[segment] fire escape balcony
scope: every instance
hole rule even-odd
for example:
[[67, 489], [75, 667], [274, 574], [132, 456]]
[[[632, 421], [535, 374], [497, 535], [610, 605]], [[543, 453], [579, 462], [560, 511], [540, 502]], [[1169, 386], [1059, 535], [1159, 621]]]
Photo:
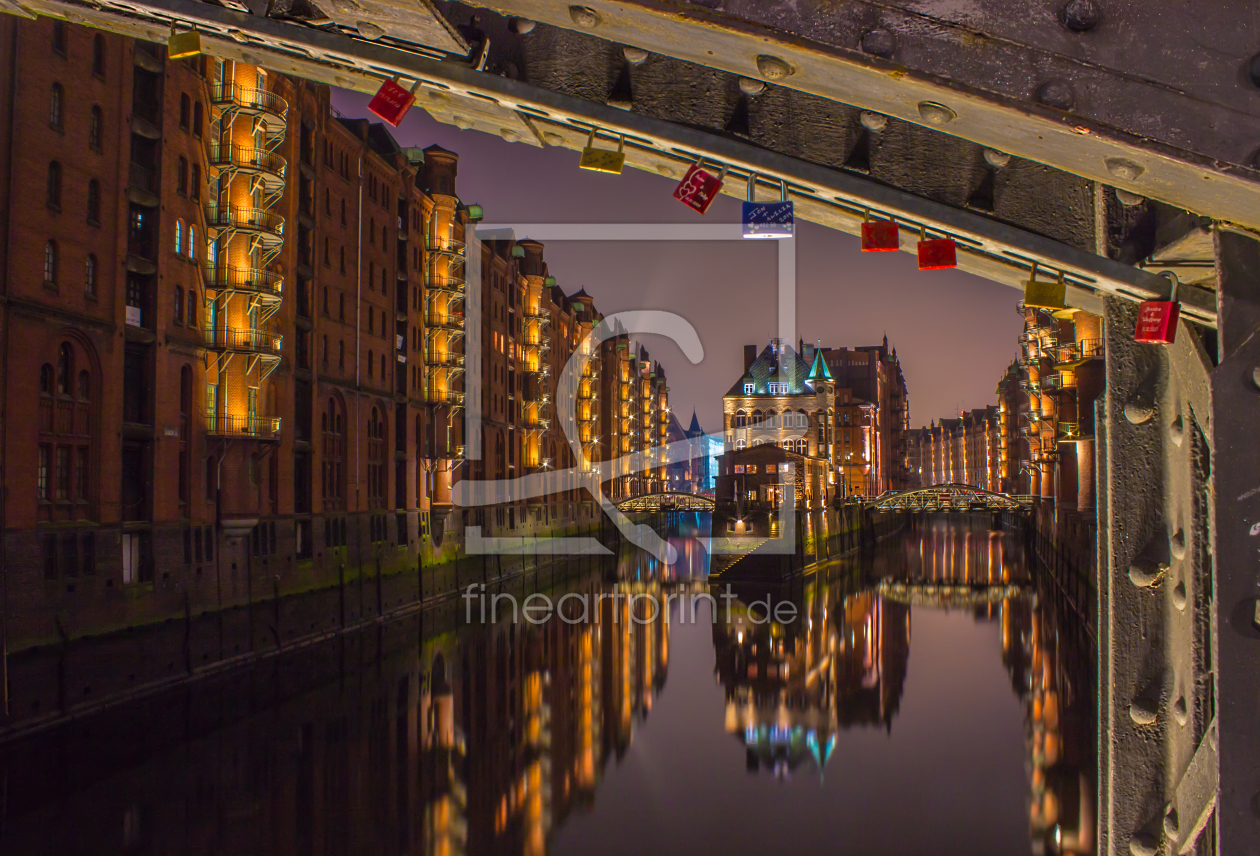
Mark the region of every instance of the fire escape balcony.
[[1086, 339], [1066, 344], [1058, 348], [1056, 352], [1057, 362], [1061, 367], [1073, 368], [1093, 359], [1102, 359], [1105, 355], [1105, 345], [1102, 339]]
[[465, 255], [465, 243], [451, 235], [439, 235], [431, 232], [426, 239], [426, 248], [430, 253], [434, 253], [461, 257]]
[[452, 312], [448, 313], [433, 313], [426, 320], [426, 328], [430, 331], [444, 331], [450, 333], [463, 333], [465, 320], [462, 312]]
[[283, 244], [284, 219], [278, 213], [262, 208], [221, 206], [214, 204], [206, 205], [205, 212], [206, 224], [208, 228], [223, 231], [232, 231], [245, 233], [259, 238], [263, 244], [269, 247], [278, 247]]
[[1057, 423], [1057, 442], [1072, 442], [1081, 439], [1080, 424], [1076, 422], [1061, 422]]
[[279, 357], [281, 353], [282, 336], [276, 332], [224, 327], [216, 327], [204, 329], [206, 347], [211, 350], [260, 355], [266, 357]]
[[207, 148], [207, 161], [210, 166], [220, 170], [230, 170], [244, 172], [258, 177], [268, 192], [283, 191], [287, 164], [283, 156], [259, 148], [226, 144], [212, 143]]
[[271, 271], [225, 264], [220, 264], [213, 266], [206, 266], [203, 271], [203, 281], [205, 289], [216, 291], [239, 291], [258, 295], [264, 298], [281, 299], [283, 286], [283, 277], [279, 274]]
[[266, 417], [254, 415], [234, 415], [208, 414], [206, 418], [206, 429], [208, 435], [230, 438], [273, 440], [279, 437], [281, 421], [280, 417]]
[[442, 354], [434, 355], [426, 358], [426, 363], [430, 366], [439, 368], [456, 369], [463, 369], [465, 364], [465, 355], [461, 353], [449, 352]]
[[1055, 372], [1047, 376], [1044, 381], [1044, 386], [1047, 392], [1060, 392], [1075, 389], [1077, 385], [1077, 380], [1074, 374], [1069, 373]]
[[432, 292], [463, 296], [466, 290], [466, 280], [461, 276], [450, 274], [436, 274], [430, 273], [426, 278], [426, 286]]
[[262, 89], [240, 86], [233, 83], [218, 83], [211, 87], [211, 102], [226, 113], [233, 112], [256, 117], [261, 121], [266, 137], [278, 141], [284, 138], [287, 128], [287, 113], [288, 105], [285, 99], [274, 93]]
[[428, 403], [458, 407], [463, 405], [464, 401], [464, 393], [459, 391], [445, 389], [447, 390], [430, 390], [425, 394], [424, 399]]

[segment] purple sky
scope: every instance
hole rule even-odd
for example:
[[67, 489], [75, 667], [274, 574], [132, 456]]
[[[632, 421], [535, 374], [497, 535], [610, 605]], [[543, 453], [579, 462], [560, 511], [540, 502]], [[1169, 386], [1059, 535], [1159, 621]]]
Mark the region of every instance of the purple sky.
[[[797, 258], [798, 336], [833, 347], [877, 344], [884, 334], [897, 349], [908, 386], [912, 427], [997, 401], [994, 387], [1016, 352], [1021, 323], [1014, 308], [1021, 296], [1016, 290], [955, 271], [919, 272], [911, 253], [862, 254], [856, 237], [798, 221]], [[765, 344], [775, 327], [775, 254], [769, 242], [752, 241], [740, 243], [680, 244], [549, 242], [545, 253], [551, 271], [567, 294], [584, 287], [604, 314], [631, 309], [667, 309], [681, 314], [698, 329], [706, 357], [693, 366], [668, 339], [645, 337], [649, 353], [664, 365], [669, 382], [671, 406], [685, 424], [694, 406], [706, 431], [720, 430], [721, 395], [739, 378], [744, 343]], [[401, 145], [427, 146], [436, 143], [461, 155], [457, 192], [464, 203], [483, 205], [487, 221], [533, 223], [694, 223], [703, 219], [672, 198], [675, 180], [634, 170], [615, 176], [579, 170], [577, 153], [561, 148], [542, 149], [440, 124], [417, 107], [394, 133]], [[336, 91], [333, 103], [348, 116], [368, 116], [366, 95]], [[723, 195], [712, 205], [705, 220], [738, 222], [741, 203]]]

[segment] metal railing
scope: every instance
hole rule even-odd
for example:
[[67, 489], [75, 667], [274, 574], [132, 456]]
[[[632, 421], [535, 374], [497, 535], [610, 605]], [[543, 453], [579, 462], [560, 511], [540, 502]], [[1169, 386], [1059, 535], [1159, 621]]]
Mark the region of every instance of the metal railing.
[[427, 321], [427, 326], [434, 329], [462, 331], [464, 326], [464, 317], [462, 313], [451, 313], [447, 314], [436, 314], [430, 317]]
[[269, 113], [282, 118], [286, 115], [288, 106], [287, 101], [279, 95], [261, 89], [239, 86], [232, 83], [219, 83], [211, 86], [211, 100], [216, 105], [234, 107], [246, 110]]
[[1060, 441], [1066, 441], [1080, 439], [1081, 435], [1080, 430], [1080, 424], [1076, 422], [1068, 422], [1060, 421], [1057, 425], [1057, 439]]
[[211, 203], [204, 208], [207, 227], [219, 229], [227, 228], [257, 232], [265, 236], [283, 239], [284, 218], [268, 209], [241, 207], [224, 207]]
[[156, 174], [152, 169], [139, 164], [133, 161], [129, 166], [129, 186], [142, 190], [150, 192], [157, 192], [156, 179]]
[[206, 416], [207, 433], [212, 435], [270, 439], [279, 436], [281, 421], [280, 417], [266, 417], [254, 415], [229, 415], [211, 414]]
[[466, 281], [463, 277], [449, 274], [428, 274], [426, 278], [426, 286], [432, 291], [461, 294], [465, 291]]
[[1085, 339], [1058, 347], [1057, 356], [1058, 362], [1065, 363], [1105, 357], [1105, 342], [1100, 338]]
[[430, 366], [445, 368], [462, 368], [465, 363], [465, 355], [458, 353], [448, 352], [446, 353], [427, 357], [425, 361]]
[[203, 281], [206, 289], [215, 290], [229, 290], [248, 291], [265, 295], [282, 295], [283, 277], [279, 274], [271, 271], [220, 264], [215, 266], [206, 266], [203, 271]]
[[231, 144], [212, 143], [207, 148], [207, 160], [210, 165], [219, 168], [234, 167], [240, 169], [257, 170], [284, 178], [287, 165], [286, 159], [280, 155], [254, 147], [248, 147]]
[[426, 249], [431, 252], [461, 255], [465, 254], [465, 243], [451, 235], [438, 235], [430, 233], [426, 238]]
[[203, 329], [207, 348], [251, 352], [269, 355], [279, 355], [281, 351], [282, 336], [276, 332], [220, 327]]
[[450, 390], [429, 390], [425, 396], [425, 400], [431, 403], [449, 405], [462, 405], [464, 398], [464, 393]]

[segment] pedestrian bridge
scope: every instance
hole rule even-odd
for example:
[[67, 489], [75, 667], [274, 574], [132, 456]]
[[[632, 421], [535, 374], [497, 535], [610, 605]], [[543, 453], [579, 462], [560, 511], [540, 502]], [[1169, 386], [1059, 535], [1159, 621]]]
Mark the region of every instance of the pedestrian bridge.
[[1033, 588], [1026, 584], [975, 584], [944, 582], [926, 582], [914, 583], [885, 579], [878, 584], [878, 593], [884, 598], [914, 606], [940, 608], [970, 608], [1003, 602], [1008, 599], [1033, 594]]
[[944, 484], [907, 491], [891, 492], [872, 501], [868, 506], [871, 510], [888, 511], [957, 512], [981, 511], [1002, 512], [1024, 512], [1030, 510], [1032, 503], [1031, 498], [995, 493], [972, 486], [960, 484]]
[[619, 510], [625, 512], [662, 511], [713, 512], [715, 507], [715, 501], [711, 498], [693, 494], [674, 492], [666, 492], [641, 495], [620, 501], [615, 505]]

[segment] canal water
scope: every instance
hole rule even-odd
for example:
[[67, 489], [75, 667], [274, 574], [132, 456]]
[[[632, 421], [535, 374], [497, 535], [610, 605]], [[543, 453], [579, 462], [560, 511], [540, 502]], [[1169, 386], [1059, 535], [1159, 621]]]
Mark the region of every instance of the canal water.
[[480, 593], [365, 632], [341, 637], [163, 695], [142, 699], [0, 749], [0, 852], [7, 854], [558, 854], [1018, 854], [1094, 853], [1095, 737], [1092, 639], [1051, 580], [1030, 567], [1018, 538], [978, 520], [922, 520], [863, 555], [769, 580], [738, 572], [738, 562], [711, 580], [706, 518], [680, 515], [669, 526], [680, 561], [666, 567], [638, 552], [580, 563], [562, 586], [541, 572], [499, 592]]

